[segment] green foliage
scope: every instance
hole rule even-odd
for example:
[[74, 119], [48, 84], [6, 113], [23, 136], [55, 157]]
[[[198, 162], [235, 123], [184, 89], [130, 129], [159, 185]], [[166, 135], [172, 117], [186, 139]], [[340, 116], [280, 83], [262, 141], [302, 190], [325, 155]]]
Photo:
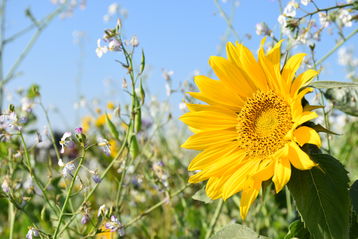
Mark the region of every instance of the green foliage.
[[310, 157], [320, 165], [308, 171], [301, 171], [293, 168], [291, 179], [288, 186], [292, 194], [305, 225], [313, 238], [322, 239], [343, 239], [348, 238], [349, 230], [349, 215], [350, 205], [348, 193], [348, 178], [347, 173], [342, 164], [330, 155], [320, 154], [314, 154]]
[[287, 235], [286, 235], [284, 239], [298, 238], [301, 239], [310, 239], [310, 235], [308, 231], [305, 227], [303, 222], [301, 220], [297, 220], [293, 222], [292, 222], [289, 227], [289, 231]]
[[356, 88], [333, 88], [327, 89], [325, 93], [324, 94], [325, 97], [332, 102], [335, 108], [340, 110], [346, 113], [354, 116], [358, 116], [358, 88], [354, 87]]
[[358, 87], [358, 83], [350, 82], [332, 81], [313, 81], [315, 82], [311, 82], [309, 86], [311, 86], [315, 88], [320, 88], [320, 89], [324, 88], [328, 89], [331, 88], [343, 88]]
[[236, 224], [229, 224], [219, 231], [213, 236], [209, 239], [270, 239], [267, 237], [261, 236], [248, 227], [244, 225]]
[[203, 188], [196, 192], [192, 197], [192, 199], [199, 201], [200, 201], [206, 204], [208, 203], [212, 203], [214, 201], [208, 197], [205, 191], [205, 187], [203, 187]]

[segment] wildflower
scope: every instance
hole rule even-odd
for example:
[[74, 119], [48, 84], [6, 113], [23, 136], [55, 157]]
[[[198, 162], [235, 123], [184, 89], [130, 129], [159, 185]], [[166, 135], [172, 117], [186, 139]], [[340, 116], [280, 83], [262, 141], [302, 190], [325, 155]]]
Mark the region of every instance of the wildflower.
[[110, 156], [111, 154], [110, 144], [109, 144], [108, 140], [105, 139], [101, 137], [98, 137], [97, 140], [97, 144], [100, 148], [105, 154], [105, 155]]
[[97, 217], [104, 216], [108, 213], [108, 207], [107, 209], [104, 203], [103, 206], [102, 204], [98, 210], [98, 212]]
[[184, 102], [180, 102], [182, 103], [179, 103], [179, 108], [181, 111], [185, 111], [187, 108], [185, 103]]
[[114, 110], [115, 108], [115, 106], [113, 102], [108, 102], [107, 104], [107, 108], [110, 110]]
[[89, 130], [92, 124], [93, 120], [94, 119], [90, 116], [87, 116], [83, 117], [81, 121], [82, 121], [82, 122], [81, 126], [82, 124], [83, 133], [87, 133]]
[[4, 177], [6, 178], [4, 179], [2, 184], [1, 185], [2, 190], [6, 193], [9, 193], [10, 191], [9, 179], [8, 177]]
[[71, 140], [70, 138], [72, 135], [72, 133], [70, 132], [65, 132], [62, 137], [60, 141], [59, 142], [60, 146], [61, 144], [61, 151], [59, 152], [64, 153], [65, 147], [66, 147], [70, 144]]
[[124, 236], [124, 230], [123, 226], [118, 219], [118, 218], [112, 215], [111, 217], [111, 221], [106, 223], [105, 226], [108, 229], [112, 232], [118, 232], [120, 236]]
[[132, 37], [129, 42], [131, 46], [132, 45], [133, 47], [137, 47], [139, 44], [138, 38], [136, 36], [132, 36]]
[[277, 19], [280, 25], [284, 27], [286, 26], [287, 20], [286, 22], [286, 17], [283, 15], [279, 15], [278, 19]]
[[[99, 127], [104, 126], [106, 122], [106, 114], [102, 114], [96, 119], [95, 124], [98, 128]], [[111, 119], [111, 115], [107, 116]]]
[[189, 183], [196, 183], [207, 180], [206, 191], [207, 195], [213, 199], [223, 198], [224, 200], [241, 191], [240, 211], [241, 217], [245, 218], [251, 205], [256, 198], [261, 188], [261, 183], [272, 178], [277, 194], [287, 184], [291, 175], [291, 166], [301, 170], [308, 170], [316, 165], [300, 147], [307, 143], [320, 146], [321, 140], [315, 130], [302, 124], [317, 117], [316, 113], [304, 110], [301, 104], [302, 98], [314, 89], [308, 87], [303, 89], [318, 72], [309, 70], [295, 77], [295, 74], [306, 54], [297, 54], [291, 57], [281, 69], [280, 62], [281, 53], [280, 49], [281, 41], [265, 54], [262, 40], [257, 62], [250, 50], [240, 44], [227, 43], [227, 51], [228, 59], [214, 56], [210, 58], [209, 63], [220, 80], [214, 80], [204, 76], [196, 76], [195, 80], [200, 92], [189, 92], [191, 96], [207, 103], [209, 105], [193, 104], [187, 104], [189, 112], [181, 116], [181, 120], [189, 126], [194, 133], [181, 147], [202, 151], [193, 159], [188, 168], [191, 171], [201, 170], [189, 178]]
[[306, 6], [312, 1], [310, 0], [301, 0], [301, 4], [305, 6]]
[[23, 97], [21, 100], [21, 105], [22, 111], [27, 112], [31, 112], [34, 104], [33, 99], [31, 99], [27, 97]]
[[259, 35], [269, 35], [271, 34], [271, 30], [269, 28], [266, 23], [262, 22], [261, 23], [257, 23], [256, 26], [256, 34]]
[[352, 25], [352, 17], [349, 13], [348, 10], [344, 9], [342, 9], [339, 14], [338, 18], [345, 27], [351, 27]]
[[75, 166], [73, 162], [74, 161], [71, 161], [65, 164], [61, 158], [60, 158], [58, 162], [58, 164], [62, 169], [62, 175], [65, 177], [72, 174], [72, 172], [75, 168]]
[[113, 51], [120, 51], [121, 49], [121, 44], [117, 39], [113, 39], [109, 42], [108, 49], [108, 50]]
[[87, 224], [90, 220], [90, 218], [88, 214], [84, 214], [81, 219], [81, 224]]
[[92, 175], [92, 178], [94, 182], [98, 184], [99, 182], [100, 184], [101, 180], [100, 174], [99, 176], [96, 170], [93, 171], [91, 170], [89, 171]]
[[118, 13], [120, 7], [119, 4], [115, 3], [113, 3], [109, 5], [108, 8], [108, 13], [110, 16], [114, 15]]
[[283, 14], [287, 17], [295, 17], [296, 15], [296, 9], [298, 6], [298, 4], [293, 0], [294, 1], [290, 1], [285, 8], [283, 12]]
[[107, 53], [108, 49], [108, 47], [106, 46], [101, 46], [101, 39], [99, 39], [97, 40], [97, 44], [96, 53], [97, 55], [100, 59], [103, 55], [103, 54]]
[[26, 235], [26, 238], [29, 239], [33, 239], [33, 237], [38, 237], [39, 235], [39, 231], [35, 228], [31, 227]]
[[321, 26], [325, 28], [329, 26], [329, 20], [326, 13], [322, 12], [319, 12], [318, 15], [319, 15], [319, 19]]

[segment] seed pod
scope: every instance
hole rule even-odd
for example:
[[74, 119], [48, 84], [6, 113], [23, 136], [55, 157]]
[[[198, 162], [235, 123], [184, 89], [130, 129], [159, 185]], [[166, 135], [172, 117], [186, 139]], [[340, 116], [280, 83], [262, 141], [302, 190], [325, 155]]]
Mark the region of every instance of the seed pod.
[[139, 152], [139, 148], [137, 140], [135, 135], [132, 135], [130, 145], [130, 154], [133, 159], [134, 159], [138, 156]]

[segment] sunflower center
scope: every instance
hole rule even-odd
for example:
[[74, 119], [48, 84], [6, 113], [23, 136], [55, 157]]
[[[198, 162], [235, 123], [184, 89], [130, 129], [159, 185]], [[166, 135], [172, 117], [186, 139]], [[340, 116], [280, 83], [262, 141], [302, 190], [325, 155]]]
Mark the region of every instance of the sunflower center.
[[263, 92], [259, 91], [249, 98], [238, 115], [238, 122], [237, 126], [238, 138], [238, 142], [241, 148], [245, 150], [249, 156], [269, 156], [285, 145], [284, 137], [292, 127], [292, 119], [290, 107], [284, 99], [272, 91]]

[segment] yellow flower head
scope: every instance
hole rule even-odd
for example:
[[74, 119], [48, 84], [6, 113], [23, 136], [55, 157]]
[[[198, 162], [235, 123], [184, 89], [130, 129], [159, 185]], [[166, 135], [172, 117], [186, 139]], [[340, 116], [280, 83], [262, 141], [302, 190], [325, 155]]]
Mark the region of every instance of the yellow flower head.
[[83, 133], [88, 133], [89, 130], [92, 124], [94, 119], [90, 116], [86, 116], [82, 118], [81, 121], [82, 121], [81, 123], [83, 131]]
[[195, 134], [188, 139], [181, 147], [202, 151], [192, 161], [189, 166], [190, 171], [200, 170], [197, 174], [190, 177], [189, 182], [196, 183], [207, 180], [206, 193], [210, 198], [215, 199], [221, 198], [225, 200], [238, 192], [242, 192], [241, 197], [240, 210], [241, 218], [245, 218], [250, 207], [260, 191], [262, 182], [272, 178], [277, 193], [289, 182], [291, 174], [291, 166], [301, 170], [308, 170], [316, 165], [300, 147], [307, 143], [320, 146], [321, 140], [315, 130], [302, 124], [317, 117], [316, 113], [304, 110], [301, 101], [305, 94], [313, 90], [308, 87], [304, 88], [318, 72], [309, 69], [296, 77], [295, 74], [306, 54], [297, 54], [288, 59], [285, 65], [281, 68], [280, 61], [281, 55], [280, 48], [282, 40], [267, 53], [264, 52], [263, 43], [258, 53], [258, 62], [252, 53], [243, 45], [227, 43], [227, 58], [212, 56], [209, 62], [219, 80], [214, 80], [204, 76], [197, 76], [194, 80], [201, 92], [189, 92], [191, 96], [208, 104], [186, 104], [191, 111], [181, 116], [181, 120], [189, 126]]

